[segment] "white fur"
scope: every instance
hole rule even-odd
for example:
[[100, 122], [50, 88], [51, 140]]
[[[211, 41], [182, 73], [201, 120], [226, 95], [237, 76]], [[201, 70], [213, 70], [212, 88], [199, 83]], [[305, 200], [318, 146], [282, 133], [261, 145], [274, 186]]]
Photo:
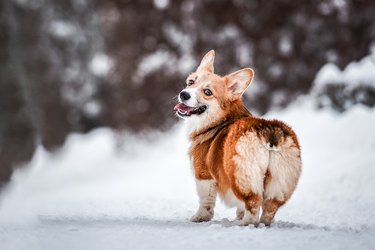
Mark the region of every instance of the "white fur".
[[[197, 95], [198, 89], [196, 88], [187, 88], [182, 91], [186, 92], [190, 94], [190, 100], [189, 98], [186, 102], [185, 100], [185, 104], [191, 107], [197, 107], [199, 103], [198, 102]], [[179, 101], [182, 102], [181, 98], [180, 97], [179, 95]]]
[[[200, 128], [204, 117], [202, 117], [197, 115], [193, 115], [189, 117], [184, 117], [184, 118], [186, 121], [186, 130], [188, 134], [188, 136], [193, 132]], [[195, 107], [199, 105], [199, 103], [197, 97], [197, 88], [186, 88], [188, 89], [184, 89], [184, 91], [190, 94], [190, 99], [186, 101], [185, 100], [185, 104], [191, 107]], [[179, 96], [179, 101], [182, 102], [182, 101]]]
[[217, 191], [217, 185], [215, 181], [213, 180], [196, 180], [196, 185], [197, 191], [199, 198], [199, 206], [198, 210], [194, 216], [191, 219], [192, 222], [197, 222], [208, 221], [212, 219], [214, 215], [214, 209], [216, 201]]
[[[294, 146], [293, 140], [289, 137], [278, 145], [279, 146], [270, 148], [270, 145], [263, 143], [254, 133], [249, 132], [240, 138], [236, 145], [236, 149], [237, 155], [233, 156], [237, 166], [235, 174], [237, 184], [245, 193], [249, 190], [258, 195], [264, 196], [264, 199], [275, 199], [282, 201], [288, 198], [295, 188], [301, 172], [301, 160], [299, 156], [300, 150]], [[271, 179], [264, 191], [264, 176], [268, 168], [271, 174]]]
[[[290, 138], [283, 142], [279, 143], [278, 147], [273, 147], [268, 143], [264, 142], [253, 132], [248, 132], [238, 140], [235, 146], [236, 154], [232, 159], [236, 164], [236, 168], [234, 174], [236, 184], [242, 193], [255, 194], [265, 199], [277, 199], [281, 201], [288, 199], [295, 187], [300, 174], [301, 163], [299, 149], [297, 149]], [[197, 107], [200, 105], [207, 105], [205, 112], [199, 115], [193, 115], [189, 117], [184, 117], [186, 122], [186, 129], [189, 136], [193, 133], [209, 127], [215, 124], [224, 114], [216, 98], [212, 98], [208, 101], [202, 97], [202, 88], [194, 87], [190, 86], [183, 90], [190, 94], [190, 98], [184, 103], [191, 107]], [[213, 180], [196, 180], [197, 190], [200, 205], [198, 211], [190, 220], [194, 222], [208, 221], [212, 219], [214, 215], [214, 209], [217, 192], [217, 183]], [[250, 212], [245, 209], [245, 203], [237, 198], [231, 189], [222, 198], [225, 204], [232, 207], [237, 207], [237, 215], [239, 219], [239, 225], [257, 224], [259, 218], [259, 213], [261, 204], [253, 204]], [[251, 83], [254, 73], [252, 69], [247, 68], [235, 72], [227, 76], [228, 84], [227, 88], [229, 96], [228, 98], [233, 100], [240, 97]], [[211, 73], [214, 71], [213, 65], [215, 54], [213, 50], [205, 55], [196, 72]], [[267, 170], [271, 172], [271, 177], [264, 191], [264, 180]], [[202, 80], [201, 87], [209, 83], [202, 83], [206, 80]]]
[[189, 136], [192, 132], [196, 132], [204, 128], [208, 127], [215, 122], [220, 119], [222, 115], [222, 111], [217, 101], [216, 100], [212, 100], [203, 104], [207, 105], [207, 109], [203, 114], [197, 115], [193, 115], [185, 119], [186, 123], [186, 130]]
[[[254, 132], [248, 132], [237, 141], [236, 148], [236, 154], [233, 159], [236, 163], [235, 178], [236, 183], [241, 190], [246, 193], [250, 191], [261, 196], [264, 199], [275, 199], [282, 201], [288, 199], [295, 188], [301, 171], [301, 162], [299, 149], [295, 146], [293, 141], [290, 137], [283, 141], [276, 147], [271, 148], [268, 144], [261, 141]], [[243, 218], [237, 223], [240, 225], [245, 225], [257, 223], [259, 216], [260, 206], [255, 208], [256, 213], [254, 214], [249, 211], [245, 211]], [[264, 191], [264, 179], [267, 168], [270, 172], [271, 178]], [[241, 211], [241, 207], [237, 205], [237, 208]]]
[[240, 200], [236, 197], [232, 190], [230, 190], [224, 195], [226, 196], [220, 196], [221, 199], [226, 206], [230, 208], [235, 207], [240, 210], [244, 210], [245, 208], [245, 204]]
[[[218, 102], [215, 98], [209, 101], [203, 100], [200, 96], [202, 93], [198, 87], [189, 87], [184, 89], [184, 91], [190, 94], [190, 99], [184, 102], [187, 105], [191, 107], [196, 107], [200, 105], [207, 105], [207, 110], [203, 113], [199, 115], [192, 115], [188, 117], [183, 117], [186, 122], [186, 129], [188, 136], [192, 133], [209, 126], [215, 122], [222, 117], [222, 111]], [[182, 101], [179, 96], [179, 101], [182, 102]]]
[[246, 226], [250, 224], [254, 224], [254, 225], [258, 223], [259, 218], [260, 208], [258, 208], [255, 214], [253, 214], [246, 210], [244, 211], [244, 215], [242, 219], [236, 222], [238, 223], [235, 224], [242, 226]]
[[275, 198], [281, 201], [283, 200], [292, 193], [296, 186], [301, 172], [301, 160], [299, 156], [300, 150], [293, 146], [293, 142], [291, 138], [287, 138], [285, 141], [278, 146], [277, 151], [271, 151], [270, 158], [269, 168], [272, 177], [266, 188], [264, 195], [264, 199], [273, 199]]
[[[196, 115], [192, 115], [192, 116], [185, 118], [185, 130], [187, 134], [188, 138], [191, 134], [192, 133], [198, 131], [202, 126], [203, 128], [204, 120], [205, 119], [201, 119], [203, 118]], [[204, 115], [203, 113], [202, 115]]]
[[267, 167], [269, 163], [269, 151], [264, 147], [262, 143], [258, 138], [254, 132], [248, 132], [243, 136], [239, 139], [236, 145], [236, 149], [237, 155], [234, 156], [234, 160], [236, 163], [237, 168], [235, 174], [236, 183], [241, 190], [246, 193], [250, 191], [261, 196], [263, 195], [263, 178], [267, 170]]

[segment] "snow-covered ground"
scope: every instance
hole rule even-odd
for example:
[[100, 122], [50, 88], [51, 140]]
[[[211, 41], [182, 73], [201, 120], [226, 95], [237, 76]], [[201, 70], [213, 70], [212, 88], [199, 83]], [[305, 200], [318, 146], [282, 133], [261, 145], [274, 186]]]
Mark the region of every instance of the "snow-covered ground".
[[118, 135], [108, 129], [98, 129], [86, 135], [72, 134], [65, 145], [58, 153], [50, 154], [39, 148], [31, 163], [14, 174], [12, 181], [0, 198], [0, 245], [2, 250], [13, 249], [249, 249], [256, 247], [264, 249], [375, 249], [375, 110], [357, 106], [340, 115], [328, 110], [315, 110], [309, 101], [298, 101], [287, 110], [271, 113], [266, 117], [282, 119], [292, 126], [299, 136], [303, 152], [303, 174], [293, 198], [277, 214], [276, 223], [270, 228], [233, 227], [229, 221], [235, 218], [235, 210], [226, 208], [218, 202], [214, 222], [194, 224], [187, 219], [194, 213], [197, 206], [194, 184], [186, 153], [187, 145], [182, 124], [167, 133], [159, 133], [143, 139], [128, 135]]

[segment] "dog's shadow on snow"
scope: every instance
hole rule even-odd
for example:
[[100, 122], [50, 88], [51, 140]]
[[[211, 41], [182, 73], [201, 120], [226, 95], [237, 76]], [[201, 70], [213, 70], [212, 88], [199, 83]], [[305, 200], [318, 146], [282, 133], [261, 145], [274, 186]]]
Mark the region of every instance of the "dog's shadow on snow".
[[167, 228], [165, 227], [174, 228], [202, 228], [229, 229], [247, 229], [251, 230], [280, 231], [299, 231], [314, 230], [331, 232], [329, 231], [338, 231], [359, 233], [367, 228], [364, 227], [359, 229], [348, 227], [338, 227], [320, 226], [312, 224], [302, 223], [298, 223], [283, 221], [277, 221], [270, 226], [272, 227], [266, 227], [262, 225], [255, 227], [253, 225], [247, 226], [238, 226], [235, 221], [231, 221], [227, 219], [217, 220], [213, 220], [209, 222], [194, 223], [187, 220], [181, 220], [177, 219], [173, 220], [153, 219], [142, 217], [138, 217], [134, 218], [108, 219], [42, 219], [41, 222], [48, 224], [77, 224], [89, 226], [99, 226], [104, 224], [108, 226], [139, 226], [154, 227]]
[[301, 224], [291, 222], [281, 221], [277, 221], [274, 223], [269, 227], [268, 227], [263, 224], [261, 224], [257, 226], [252, 225], [246, 226], [240, 226], [236, 224], [236, 221], [231, 221], [227, 219], [222, 219], [221, 221], [215, 220], [209, 222], [203, 223], [195, 223], [193, 224], [201, 225], [205, 225], [214, 227], [235, 228], [242, 228], [259, 229], [272, 230], [276, 229], [281, 230], [319, 230], [330, 231], [333, 229], [327, 226], [319, 226], [312, 224], [307, 224], [299, 223]]
[[367, 228], [366, 226], [359, 228], [361, 229], [349, 227], [337, 227], [323, 226], [305, 223], [298, 223], [283, 221], [277, 221], [273, 223], [270, 227], [266, 227], [263, 223], [256, 227], [254, 225], [246, 226], [240, 226], [236, 224], [236, 221], [231, 221], [227, 219], [222, 219], [221, 221], [215, 220], [209, 222], [195, 223], [189, 221], [185, 222], [180, 222], [181, 225], [196, 226], [202, 226], [220, 228], [239, 228], [244, 229], [248, 228], [254, 230], [266, 230], [273, 231], [277, 230], [278, 231], [282, 230], [289, 231], [305, 231], [314, 230], [330, 232], [331, 231], [339, 231], [346, 232], [351, 231], [349, 232], [359, 233]]
[[209, 225], [213, 225], [219, 227], [232, 228], [237, 227], [244, 228], [248, 228], [256, 230], [260, 230], [279, 231], [283, 230], [288, 231], [304, 231], [313, 230], [324, 231], [328, 232], [332, 231], [351, 232], [358, 233], [369, 228], [367, 226], [363, 226], [359, 229], [350, 227], [339, 227], [321, 226], [312, 224], [304, 223], [298, 223], [283, 221], [277, 221], [272, 223], [270, 227], [266, 227], [263, 223], [257, 227], [251, 225], [246, 227], [242, 226], [238, 226], [235, 221], [229, 221], [228, 219], [224, 219], [220, 221], [214, 221], [203, 223]]

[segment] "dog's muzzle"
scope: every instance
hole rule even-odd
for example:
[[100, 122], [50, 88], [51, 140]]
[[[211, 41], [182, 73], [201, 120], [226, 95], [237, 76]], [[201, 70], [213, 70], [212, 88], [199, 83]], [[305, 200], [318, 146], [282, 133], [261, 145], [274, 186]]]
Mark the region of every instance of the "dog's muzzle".
[[181, 117], [186, 117], [190, 116], [194, 114], [199, 115], [203, 113], [207, 110], [207, 106], [205, 105], [201, 105], [196, 107], [192, 107], [188, 106], [184, 103], [179, 103], [174, 107], [174, 111], [176, 111], [177, 115]]

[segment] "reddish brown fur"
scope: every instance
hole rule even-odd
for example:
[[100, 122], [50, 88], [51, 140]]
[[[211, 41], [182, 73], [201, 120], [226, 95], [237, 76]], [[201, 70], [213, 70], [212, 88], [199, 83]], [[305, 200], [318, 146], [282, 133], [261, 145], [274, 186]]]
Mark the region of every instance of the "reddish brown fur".
[[268, 226], [271, 224], [276, 212], [277, 212], [278, 208], [282, 206], [286, 201], [279, 201], [275, 199], [270, 199], [272, 200], [267, 200], [263, 201], [262, 208], [263, 211], [260, 219], [260, 223], [263, 223]]
[[267, 170], [265, 175], [264, 177], [264, 181], [263, 186], [266, 187], [270, 182], [272, 180], [272, 176], [269, 170]]
[[[215, 179], [218, 184], [218, 189], [219, 193], [224, 194], [231, 188], [237, 197], [244, 201], [246, 205], [251, 204], [248, 200], [256, 199], [259, 200], [261, 199], [254, 194], [250, 193], [241, 193], [239, 189], [234, 182], [234, 172], [236, 168], [233, 158], [236, 154], [235, 146], [241, 136], [242, 136], [248, 131], [255, 131], [260, 140], [264, 140], [276, 145], [280, 141], [290, 136], [292, 138], [295, 147], [299, 148], [299, 144], [296, 136], [292, 129], [281, 121], [273, 120], [270, 121], [252, 116], [247, 110], [241, 100], [224, 104], [226, 114], [224, 118], [217, 123], [200, 131], [196, 132], [191, 135], [192, 144], [189, 153], [193, 161], [195, 176], [198, 180], [211, 179]], [[266, 172], [265, 186], [271, 177], [269, 172]]]
[[[291, 128], [281, 121], [275, 120], [267, 120], [253, 116], [246, 108], [241, 99], [242, 92], [239, 94], [232, 91], [233, 83], [238, 79], [232, 79], [235, 73], [224, 77], [213, 74], [213, 57], [209, 63], [202, 61], [201, 65], [207, 64], [206, 68], [201, 66], [187, 78], [188, 85], [187, 88], [196, 88], [199, 93], [208, 87], [214, 95], [208, 96], [201, 94], [197, 97], [204, 101], [217, 100], [220, 107], [220, 113], [218, 113], [218, 119], [210, 124], [191, 133], [190, 138], [192, 143], [189, 151], [190, 157], [193, 163], [195, 176], [196, 180], [216, 180], [218, 192], [223, 197], [230, 189], [239, 200], [244, 202], [246, 209], [254, 215], [262, 204], [263, 210], [261, 221], [269, 226], [278, 208], [284, 204], [289, 198], [294, 189], [284, 196], [284, 200], [269, 199], [263, 201], [263, 196], [255, 193], [250, 190], [244, 191], [236, 182], [236, 175], [237, 166], [234, 159], [236, 155], [236, 146], [241, 137], [250, 132], [255, 135], [264, 145], [268, 145], [271, 149], [283, 143], [290, 137], [292, 142], [291, 147], [297, 148], [299, 153], [300, 147], [296, 135]], [[273, 177], [268, 169], [264, 174], [263, 185], [264, 191], [271, 181]], [[249, 73], [249, 85], [252, 78], [252, 70], [246, 69]], [[242, 217], [244, 212], [238, 211], [237, 216]]]

